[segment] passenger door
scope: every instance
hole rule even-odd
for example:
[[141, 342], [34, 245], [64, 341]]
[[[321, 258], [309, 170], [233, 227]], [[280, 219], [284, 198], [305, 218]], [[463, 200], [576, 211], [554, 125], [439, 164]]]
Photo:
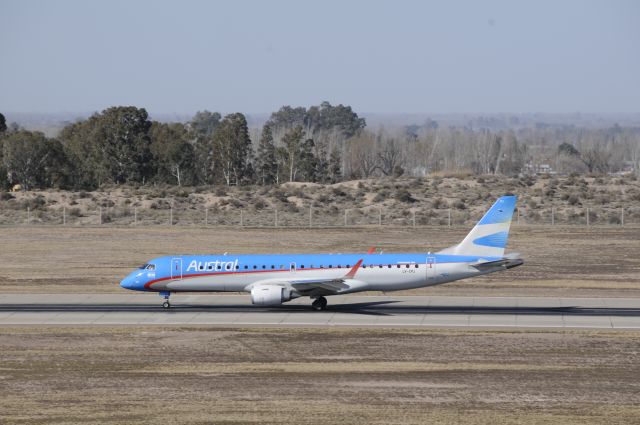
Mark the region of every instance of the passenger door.
[[171, 278], [174, 279], [182, 279], [183, 275], [182, 274], [182, 258], [173, 258], [171, 262]]
[[436, 257], [432, 255], [428, 255], [426, 259], [426, 275], [427, 281], [431, 281], [435, 279], [436, 277]]

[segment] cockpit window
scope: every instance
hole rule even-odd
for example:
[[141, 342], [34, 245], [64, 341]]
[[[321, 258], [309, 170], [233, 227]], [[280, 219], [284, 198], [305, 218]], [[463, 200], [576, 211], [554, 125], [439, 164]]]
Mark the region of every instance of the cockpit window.
[[139, 269], [150, 270], [155, 270], [155, 265], [153, 264], [145, 264], [141, 266], [140, 265]]

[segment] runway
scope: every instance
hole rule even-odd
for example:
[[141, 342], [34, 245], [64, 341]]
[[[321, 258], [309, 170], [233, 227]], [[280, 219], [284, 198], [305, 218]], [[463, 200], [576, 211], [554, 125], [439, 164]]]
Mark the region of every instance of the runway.
[[258, 307], [251, 305], [249, 295], [175, 295], [171, 296], [172, 308], [164, 311], [160, 306], [161, 298], [155, 294], [2, 294], [0, 298], [0, 325], [209, 325], [238, 327], [255, 326], [287, 327], [304, 326], [412, 327], [540, 328], [640, 329], [640, 298], [557, 298], [507, 297], [382, 296], [330, 296], [327, 311], [315, 312], [310, 309], [308, 299], [297, 299], [278, 307]]

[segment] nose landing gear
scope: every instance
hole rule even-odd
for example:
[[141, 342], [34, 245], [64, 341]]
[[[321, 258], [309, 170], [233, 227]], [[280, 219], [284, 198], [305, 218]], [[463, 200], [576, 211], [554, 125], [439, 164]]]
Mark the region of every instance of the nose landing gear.
[[162, 304], [163, 309], [169, 309], [171, 306], [170, 301], [169, 303], [170, 292], [160, 292], [160, 296], [164, 297], [164, 301]]
[[317, 311], [321, 311], [326, 309], [327, 305], [327, 300], [326, 298], [321, 296], [321, 297], [316, 298], [312, 303], [312, 308]]

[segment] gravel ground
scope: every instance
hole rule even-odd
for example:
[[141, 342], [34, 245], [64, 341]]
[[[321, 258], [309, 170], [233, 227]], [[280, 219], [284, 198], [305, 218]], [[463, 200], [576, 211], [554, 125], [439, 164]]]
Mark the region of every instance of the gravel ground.
[[0, 424], [71, 423], [315, 423], [371, 423], [530, 424], [630, 424], [640, 422], [640, 354], [640, 333], [603, 331], [511, 332], [451, 330], [306, 329], [242, 329], [130, 327], [11, 327], [0, 329]]

